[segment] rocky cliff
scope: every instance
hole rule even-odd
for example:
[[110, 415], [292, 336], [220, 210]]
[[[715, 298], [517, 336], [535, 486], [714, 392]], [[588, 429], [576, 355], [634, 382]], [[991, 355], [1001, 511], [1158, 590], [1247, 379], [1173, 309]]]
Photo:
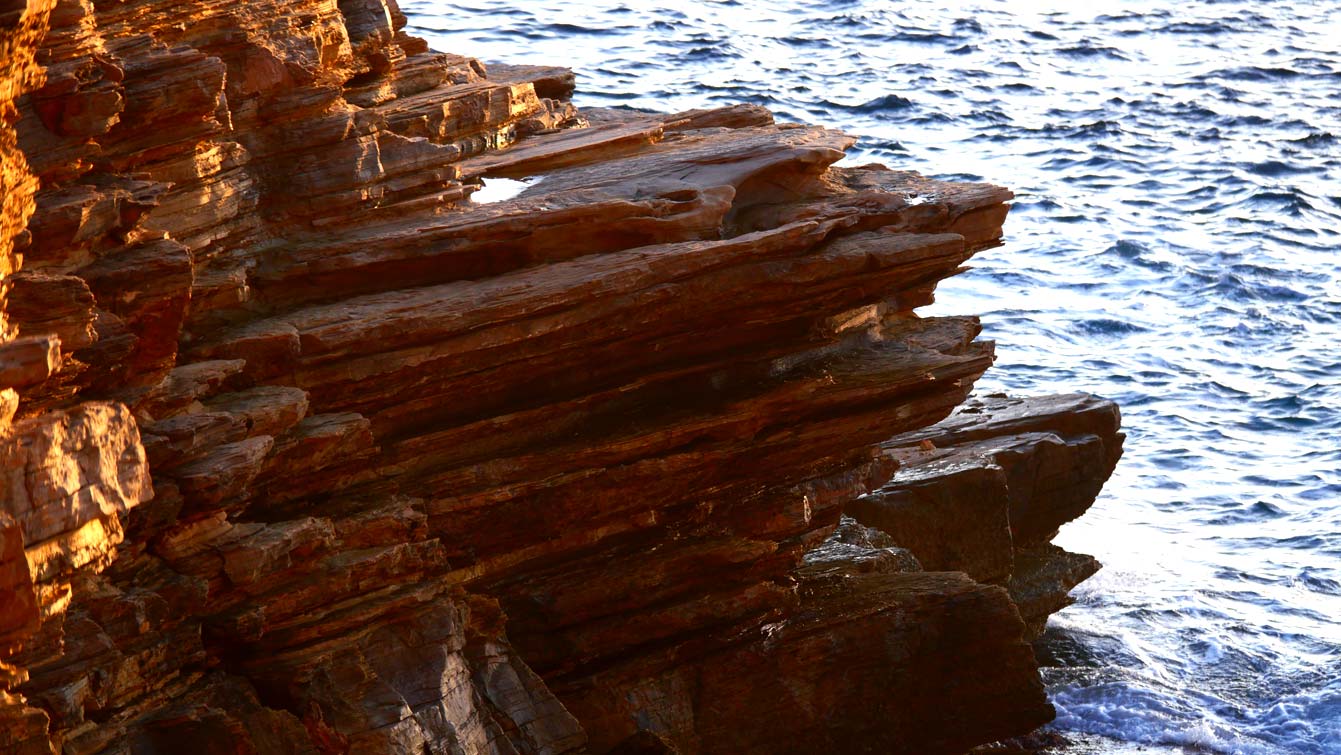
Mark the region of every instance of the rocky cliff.
[[[919, 318], [937, 283], [1000, 239], [1011, 193], [993, 185], [944, 183], [880, 166], [834, 167], [853, 139], [825, 128], [776, 123], [766, 110], [747, 106], [666, 115], [574, 109], [566, 69], [484, 65], [406, 36], [395, 0], [274, 0], [182, 3], [159, 0], [0, 0], [0, 496], [0, 751], [20, 753], [346, 753], [813, 752], [952, 753], [1031, 730], [1051, 717], [1028, 640], [1097, 564], [1049, 544], [1058, 527], [1087, 509], [1121, 453], [1117, 408], [1092, 396], [964, 400], [994, 355], [975, 318]], [[525, 178], [523, 192], [492, 204], [471, 200], [484, 182]]]

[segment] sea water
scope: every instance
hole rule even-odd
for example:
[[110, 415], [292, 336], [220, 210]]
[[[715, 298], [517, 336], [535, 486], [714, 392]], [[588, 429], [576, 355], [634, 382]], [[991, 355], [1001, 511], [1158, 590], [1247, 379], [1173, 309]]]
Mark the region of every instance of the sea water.
[[723, 0], [712, 2], [513, 0], [401, 0], [414, 31], [440, 49], [498, 61], [572, 66], [579, 74], [578, 104], [678, 110], [749, 101], [770, 107], [780, 119], [835, 126], [862, 137], [850, 162], [876, 161], [952, 180], [991, 181], [1018, 193], [1003, 247], [979, 254], [971, 272], [942, 284], [934, 314], [979, 313], [1000, 357], [979, 390], [1034, 394], [1089, 390], [1120, 402], [1129, 436], [1126, 455], [1093, 511], [1061, 532], [1060, 545], [1099, 556], [1106, 568], [1077, 591], [1078, 603], [1054, 617], [1040, 648], [1060, 730], [1074, 737], [1101, 736], [1112, 753], [1144, 745], [1170, 752], [1341, 754], [1341, 2], [986, 0]]

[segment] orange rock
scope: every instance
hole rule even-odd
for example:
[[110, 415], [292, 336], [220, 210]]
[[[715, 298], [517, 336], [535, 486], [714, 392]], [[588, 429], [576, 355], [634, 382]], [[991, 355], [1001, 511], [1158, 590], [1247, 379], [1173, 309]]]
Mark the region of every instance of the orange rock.
[[[1, 18], [0, 123], [0, 270], [10, 297], [0, 333], [0, 747], [25, 752], [181, 751], [207, 742], [229, 752], [396, 752], [575, 753], [587, 751], [810, 752], [871, 748], [937, 754], [1028, 731], [1051, 716], [1026, 640], [1095, 564], [1049, 546], [1053, 530], [1088, 507], [1120, 449], [1112, 406], [1081, 397], [952, 413], [995, 357], [975, 318], [921, 318], [915, 311], [978, 250], [998, 244], [1011, 192], [988, 184], [951, 184], [877, 166], [834, 167], [854, 140], [828, 128], [776, 125], [767, 110], [747, 105], [666, 115], [574, 108], [566, 68], [498, 65], [426, 50], [393, 0], [285, 0], [213, 4], [30, 2]], [[529, 182], [520, 195], [488, 205], [470, 200], [481, 183], [508, 177]]]

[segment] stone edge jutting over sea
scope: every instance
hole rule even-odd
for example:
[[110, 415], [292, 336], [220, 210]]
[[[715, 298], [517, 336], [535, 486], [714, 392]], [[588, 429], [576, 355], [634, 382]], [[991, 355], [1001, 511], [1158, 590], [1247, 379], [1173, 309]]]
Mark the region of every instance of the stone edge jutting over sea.
[[[1052, 718], [1029, 642], [1097, 563], [1049, 543], [1059, 527], [1089, 507], [1122, 452], [1117, 407], [1092, 396], [965, 399], [994, 356], [974, 317], [922, 318], [914, 312], [977, 251], [999, 243], [1011, 193], [994, 185], [945, 183], [881, 166], [834, 167], [854, 140], [826, 128], [779, 123], [755, 105], [663, 114], [573, 108], [567, 69], [495, 65], [427, 49], [392, 0], [0, 0], [0, 752], [15, 753], [952, 753], [1028, 732]], [[527, 191], [501, 202], [472, 203], [471, 194], [490, 178], [528, 179]]]

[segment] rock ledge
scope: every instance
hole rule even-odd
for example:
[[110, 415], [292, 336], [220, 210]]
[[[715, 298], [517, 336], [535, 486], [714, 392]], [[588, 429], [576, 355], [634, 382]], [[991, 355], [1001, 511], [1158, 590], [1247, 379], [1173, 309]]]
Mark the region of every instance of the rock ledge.
[[[998, 244], [1011, 192], [988, 184], [950, 184], [879, 166], [835, 167], [854, 140], [825, 128], [780, 123], [752, 105], [666, 115], [573, 108], [567, 69], [483, 64], [408, 37], [396, 0], [267, 0], [227, 3], [0, 0], [0, 734], [4, 753], [619, 753], [870, 752], [936, 755], [1026, 733], [1052, 718], [1029, 642], [1098, 563], [1050, 545], [1057, 528], [1090, 506], [1122, 451], [1116, 407], [1092, 396], [965, 400], [994, 357], [974, 317], [922, 318], [914, 312], [977, 251]], [[470, 196], [499, 177], [528, 181], [520, 195], [486, 204]]]

